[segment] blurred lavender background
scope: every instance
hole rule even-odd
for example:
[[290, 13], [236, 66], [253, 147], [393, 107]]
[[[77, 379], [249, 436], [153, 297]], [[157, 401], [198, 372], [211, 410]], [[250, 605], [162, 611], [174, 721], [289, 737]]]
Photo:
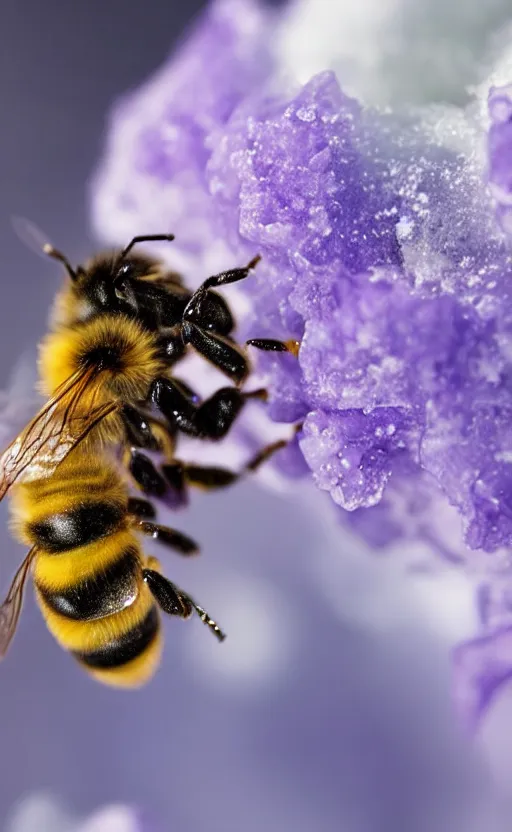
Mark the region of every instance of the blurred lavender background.
[[[503, 694], [475, 739], [464, 734], [450, 702], [450, 646], [471, 631], [476, 615], [462, 575], [403, 575], [399, 558], [385, 561], [354, 538], [342, 533], [329, 503], [305, 484], [285, 497], [246, 482], [226, 494], [198, 496], [176, 523], [203, 543], [203, 558], [187, 565], [164, 553], [167, 571], [202, 601], [228, 632], [229, 640], [220, 648], [197, 623], [167, 622], [168, 642], [161, 671], [148, 689], [130, 694], [104, 689], [87, 679], [49, 637], [30, 596], [11, 655], [0, 669], [1, 716], [0, 828], [21, 832], [21, 821], [6, 827], [15, 806], [35, 792], [51, 794], [71, 815], [84, 816], [111, 802], [137, 805], [150, 819], [143, 829], [206, 828], [210, 832], [294, 830], [298, 832], [503, 832], [510, 828], [510, 698]], [[78, 4], [10, 0], [2, 6], [0, 73], [3, 106], [0, 240], [3, 254], [0, 374], [3, 388], [22, 353], [35, 361], [35, 344], [45, 328], [47, 309], [61, 279], [54, 266], [26, 251], [11, 230], [10, 215], [21, 213], [40, 225], [73, 260], [81, 260], [94, 244], [89, 234], [86, 184], [101, 152], [105, 114], [114, 99], [158, 67], [199, 3], [165, 3], [160, 0]], [[472, 59], [484, 62], [494, 32], [512, 16], [512, 0], [488, 3], [484, 12], [476, 2], [424, 2], [347, 2], [347, 45], [358, 42], [365, 51], [367, 72], [355, 80], [380, 95], [372, 79], [385, 77], [398, 96], [409, 97], [413, 78], [400, 72], [401, 51], [415, 55], [417, 75], [431, 68], [435, 94], [446, 80], [442, 70], [444, 53], [458, 54], [461, 75], [470, 83]], [[0, 579], [5, 587], [23, 552], [9, 538], [4, 504], [0, 529], [3, 556]], [[389, 35], [389, 54], [382, 64], [372, 63], [373, 46], [399, 15], [399, 34]], [[23, 831], [44, 832], [42, 815], [25, 815]], [[44, 823], [55, 832], [69, 828], [65, 816]], [[420, 32], [425, 34], [424, 52], [419, 50]], [[320, 68], [311, 55], [311, 72]]]

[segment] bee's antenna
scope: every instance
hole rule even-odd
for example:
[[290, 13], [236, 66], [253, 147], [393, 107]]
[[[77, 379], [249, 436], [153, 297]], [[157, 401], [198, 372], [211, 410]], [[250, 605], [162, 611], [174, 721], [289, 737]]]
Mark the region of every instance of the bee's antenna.
[[65, 267], [68, 274], [72, 281], [76, 282], [78, 278], [78, 273], [72, 267], [68, 260], [63, 253], [56, 249], [49, 243], [44, 243], [42, 251], [48, 256], [61, 262]]
[[134, 237], [121, 253], [119, 257], [119, 262], [121, 262], [128, 254], [135, 245], [139, 243], [146, 242], [172, 241], [175, 239], [175, 235], [171, 234], [155, 234], [153, 235], [143, 235]]
[[65, 256], [50, 243], [46, 234], [30, 221], [25, 218], [16, 216], [11, 216], [11, 222], [13, 227], [20, 240], [38, 255], [45, 255], [57, 260], [64, 265], [68, 274], [72, 281], [76, 281], [82, 269], [74, 270]]
[[[130, 242], [121, 252], [114, 262], [114, 272], [117, 272], [123, 261], [135, 245], [145, 242], [151, 242], [172, 241], [175, 239], [175, 235], [171, 234], [155, 234], [151, 235], [140, 235], [133, 238]], [[119, 274], [114, 274], [114, 285], [122, 279], [124, 275], [117, 273]]]

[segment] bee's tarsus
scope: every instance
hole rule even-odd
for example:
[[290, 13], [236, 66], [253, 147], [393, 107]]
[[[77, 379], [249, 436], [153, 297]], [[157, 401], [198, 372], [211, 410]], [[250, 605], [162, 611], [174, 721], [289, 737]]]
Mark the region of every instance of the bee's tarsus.
[[218, 640], [220, 643], [226, 639], [226, 634], [222, 631], [218, 625], [214, 620], [210, 618], [209, 614], [201, 607], [196, 604], [192, 600], [192, 605], [204, 624], [206, 624]]
[[176, 615], [185, 619], [189, 618], [194, 611], [209, 628], [220, 642], [226, 637], [218, 625], [203, 608], [196, 604], [191, 597], [159, 572], [153, 569], [146, 568], [142, 571], [144, 579], [162, 611], [170, 615]]
[[258, 254], [250, 260], [246, 266], [228, 270], [222, 272], [207, 278], [199, 288], [193, 297], [190, 303], [193, 304], [195, 296], [209, 289], [224, 286], [232, 283], [241, 281], [247, 277], [250, 271], [254, 269], [261, 260], [261, 255]]
[[249, 462], [245, 467], [246, 472], [255, 472], [272, 456], [278, 451], [287, 446], [289, 440], [279, 440], [269, 444], [259, 451]]

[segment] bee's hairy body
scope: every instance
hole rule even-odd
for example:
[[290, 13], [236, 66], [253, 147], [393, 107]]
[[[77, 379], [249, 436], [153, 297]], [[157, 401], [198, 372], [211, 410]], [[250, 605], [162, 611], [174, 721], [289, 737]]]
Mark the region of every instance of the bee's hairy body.
[[158, 665], [162, 644], [160, 617], [155, 601], [143, 577], [143, 570], [152, 560], [144, 556], [137, 535], [131, 527], [128, 509], [128, 492], [114, 463], [106, 461], [104, 456], [74, 452], [51, 477], [18, 485], [13, 492], [13, 529], [19, 539], [37, 548], [32, 567], [37, 600], [49, 629], [61, 646], [70, 652], [89, 673], [104, 683], [125, 687], [139, 686], [152, 677]]
[[[4, 656], [17, 627], [26, 579], [32, 573], [38, 603], [52, 635], [92, 676], [109, 685], [130, 688], [146, 683], [158, 667], [162, 645], [160, 611], [186, 620], [196, 613], [220, 642], [226, 637], [217, 624], [191, 597], [162, 574], [157, 559], [144, 555], [138, 535], [143, 533], [187, 557], [199, 549], [194, 540], [178, 530], [156, 523], [152, 498], [166, 498], [171, 508], [187, 504], [189, 486], [207, 489], [223, 488], [256, 469], [286, 442], [282, 440], [266, 445], [240, 471], [185, 462], [174, 455], [180, 433], [214, 442], [225, 437], [248, 399], [266, 399], [266, 389], [241, 390], [251, 366], [245, 351], [233, 338], [234, 319], [226, 302], [214, 289], [245, 279], [261, 258], [255, 256], [247, 265], [208, 277], [194, 293], [187, 290], [178, 276], [150, 257], [130, 254], [135, 243], [173, 239], [169, 234], [135, 237], [124, 250], [102, 254], [74, 270], [64, 255], [46, 243], [43, 250], [66, 266], [67, 282], [57, 297], [49, 334], [42, 340], [39, 359], [40, 388], [49, 400], [0, 456], [0, 501], [12, 487], [12, 526], [17, 538], [31, 546], [0, 608], [0, 659]], [[173, 376], [174, 367], [192, 348], [235, 383], [217, 390], [203, 401], [186, 382]], [[247, 342], [258, 349], [297, 353], [298, 342], [258, 339]], [[130, 496], [129, 485], [136, 485], [148, 500]], [[143, 451], [159, 452], [161, 460], [156, 464]]]

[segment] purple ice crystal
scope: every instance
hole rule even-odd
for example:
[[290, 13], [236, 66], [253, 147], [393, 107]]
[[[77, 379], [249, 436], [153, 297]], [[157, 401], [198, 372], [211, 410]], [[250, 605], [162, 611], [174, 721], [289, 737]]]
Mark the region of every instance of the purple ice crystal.
[[[123, 243], [131, 234], [172, 229], [177, 237], [170, 261], [197, 273], [213, 263], [226, 267], [260, 252], [263, 258], [254, 275], [239, 287], [250, 307], [240, 326], [240, 337], [292, 337], [302, 340], [299, 356], [260, 357], [257, 366], [270, 374], [269, 415], [277, 422], [303, 422], [302, 432], [288, 456], [287, 470], [298, 469], [301, 452], [317, 485], [350, 514], [350, 523], [375, 544], [417, 535], [432, 542], [454, 561], [469, 559], [468, 548], [493, 553], [512, 544], [512, 270], [507, 233], [512, 233], [512, 100], [509, 88], [491, 90], [488, 151], [489, 189], [483, 160], [484, 128], [464, 113], [445, 132], [424, 114], [373, 111], [343, 93], [343, 79], [325, 71], [303, 85], [282, 73], [273, 38], [281, 17], [250, 0], [216, 0], [177, 53], [152, 80], [121, 103], [113, 113], [106, 154], [93, 186], [93, 211], [96, 228], [109, 240]], [[461, 517], [464, 541], [446, 547], [436, 529], [440, 499]], [[397, 495], [407, 495], [410, 510], [401, 517], [395, 510]], [[422, 496], [422, 507], [414, 506], [411, 491]]]

